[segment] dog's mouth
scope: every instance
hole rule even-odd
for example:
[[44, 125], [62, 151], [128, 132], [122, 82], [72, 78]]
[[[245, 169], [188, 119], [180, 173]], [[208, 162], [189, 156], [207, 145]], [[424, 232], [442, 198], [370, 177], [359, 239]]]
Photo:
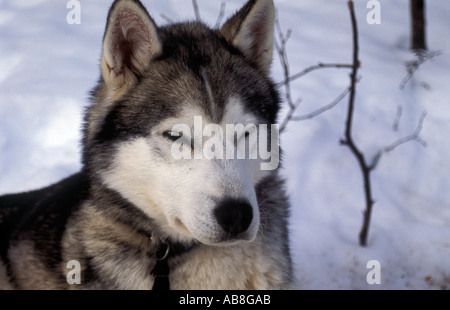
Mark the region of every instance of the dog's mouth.
[[192, 236], [192, 234], [190, 232], [179, 217], [176, 217], [174, 221], [175, 225], [177, 228], [178, 229], [185, 234]]
[[192, 241], [207, 245], [218, 246], [230, 246], [235, 245], [242, 242], [250, 242], [254, 240], [256, 236], [251, 234], [247, 232], [237, 235], [231, 235], [227, 233], [222, 233], [218, 235], [216, 232], [211, 234], [203, 235], [197, 235], [191, 232], [183, 222], [180, 217], [174, 217], [172, 222], [172, 226], [178, 231], [178, 233], [187, 237]]

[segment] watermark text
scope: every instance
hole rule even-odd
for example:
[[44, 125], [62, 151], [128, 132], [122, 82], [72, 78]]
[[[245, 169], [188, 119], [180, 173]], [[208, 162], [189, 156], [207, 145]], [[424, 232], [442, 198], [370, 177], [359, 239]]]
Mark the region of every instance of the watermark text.
[[71, 0], [67, 2], [66, 7], [69, 11], [66, 16], [66, 20], [68, 24], [72, 25], [77, 24], [81, 24], [81, 5], [79, 1], [75, 0]]
[[371, 285], [376, 284], [381, 284], [381, 265], [379, 261], [377, 260], [371, 260], [367, 262], [366, 267], [367, 269], [371, 269], [367, 274], [366, 279], [367, 283]]
[[279, 165], [279, 126], [275, 124], [270, 125], [270, 130], [268, 124], [227, 124], [223, 127], [217, 124], [205, 124], [203, 127], [203, 121], [201, 116], [195, 116], [193, 129], [186, 124], [177, 124], [172, 127], [169, 138], [174, 140], [171, 149], [172, 157], [177, 160], [186, 159], [246, 159], [261, 160], [260, 166], [261, 170], [275, 170]]
[[377, 0], [371, 0], [367, 2], [367, 6], [366, 6], [369, 11], [367, 14], [366, 19], [367, 23], [371, 25], [376, 24], [381, 24], [381, 3]]

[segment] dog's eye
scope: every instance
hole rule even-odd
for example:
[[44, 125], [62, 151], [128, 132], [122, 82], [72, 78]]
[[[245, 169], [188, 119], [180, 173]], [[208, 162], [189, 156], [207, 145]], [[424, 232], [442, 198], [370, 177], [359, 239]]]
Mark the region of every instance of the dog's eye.
[[175, 141], [179, 139], [182, 135], [180, 132], [172, 131], [173, 130], [168, 130], [164, 132], [163, 133], [163, 137], [167, 138], [168, 140]]

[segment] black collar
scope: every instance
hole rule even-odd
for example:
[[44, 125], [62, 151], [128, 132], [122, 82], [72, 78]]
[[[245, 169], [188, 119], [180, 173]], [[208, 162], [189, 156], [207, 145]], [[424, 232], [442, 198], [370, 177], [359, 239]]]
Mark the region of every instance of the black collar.
[[169, 276], [170, 272], [169, 264], [168, 263], [169, 259], [183, 254], [188, 252], [192, 250], [196, 245], [187, 246], [177, 243], [172, 243], [162, 242], [158, 247], [155, 253], [156, 263], [151, 273], [155, 277], [152, 290], [170, 290]]

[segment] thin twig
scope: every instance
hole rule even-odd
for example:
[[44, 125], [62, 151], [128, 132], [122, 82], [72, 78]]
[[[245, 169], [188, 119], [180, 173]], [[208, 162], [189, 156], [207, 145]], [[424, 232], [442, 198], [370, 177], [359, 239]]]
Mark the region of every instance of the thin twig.
[[170, 23], [174, 23], [174, 20], [173, 20], [169, 17], [163, 13], [160, 14], [160, 15], [166, 22]]
[[337, 105], [340, 102], [348, 95], [350, 91], [350, 87], [346, 88], [341, 94], [330, 103], [308, 114], [296, 116], [293, 115], [301, 101], [299, 98], [296, 102], [294, 108], [291, 108], [285, 118], [281, 124], [279, 129], [280, 133], [283, 132], [286, 126], [289, 121], [302, 121], [314, 118], [323, 113], [331, 109]]
[[429, 60], [433, 60], [435, 56], [436, 57], [442, 54], [442, 52], [440, 51], [415, 50], [414, 52], [416, 57], [416, 58], [412, 60], [405, 63], [406, 68], [407, 70], [407, 74], [403, 79], [400, 84], [399, 89], [403, 90], [406, 85], [412, 78], [415, 73], [420, 67], [424, 63]]
[[215, 28], [219, 28], [222, 22], [225, 12], [226, 4], [226, 0], [222, 1], [218, 18], [217, 19], [215, 24]]
[[196, 0], [192, 0], [192, 3], [193, 5], [196, 18], [197, 21], [201, 21], [201, 17], [200, 16], [198, 4]]
[[388, 146], [385, 147], [376, 154], [372, 160], [369, 169], [374, 170], [378, 165], [383, 154], [387, 153], [392, 151], [401, 145], [411, 141], [416, 141], [424, 147], [428, 146], [427, 145], [426, 141], [419, 136], [422, 130], [424, 121], [427, 114], [425, 110], [420, 117], [418, 123], [417, 127], [414, 133], [412, 134], [397, 140]]
[[366, 208], [363, 213], [363, 224], [359, 236], [359, 242], [361, 246], [366, 246], [372, 208], [374, 201], [372, 197], [372, 194], [370, 178], [371, 168], [366, 162], [364, 155], [357, 147], [352, 137], [352, 126], [354, 113], [356, 89], [357, 73], [359, 65], [358, 55], [359, 51], [358, 31], [356, 19], [354, 11], [354, 4], [352, 0], [348, 0], [348, 7], [350, 12], [353, 37], [353, 61], [351, 77], [351, 88], [349, 100], [347, 120], [346, 119], [345, 140], [340, 142], [349, 147], [359, 163], [363, 176], [365, 197], [366, 203]]
[[292, 116], [291, 119], [293, 121], [301, 121], [311, 119], [331, 109], [335, 106], [341, 101], [348, 95], [350, 91], [350, 87], [348, 87], [348, 88], [343, 91], [345, 92], [343, 92], [329, 104], [322, 107], [308, 114], [297, 116]]
[[301, 99], [297, 99], [297, 100], [294, 104], [294, 106], [289, 109], [288, 113], [285, 118], [281, 124], [279, 128], [279, 131], [280, 133], [284, 131], [288, 123], [288, 122], [292, 120], [294, 116], [293, 115], [297, 107], [298, 107], [302, 100]]
[[392, 151], [399, 146], [410, 141], [415, 141], [419, 143], [424, 147], [428, 146], [427, 145], [426, 141], [425, 141], [421, 138], [419, 136], [423, 127], [423, 123], [425, 118], [427, 114], [425, 110], [421, 115], [418, 122], [418, 125], [414, 133], [398, 140], [394, 142], [388, 146], [383, 149], [383, 151], [387, 153], [388, 152]]
[[397, 107], [397, 110], [395, 118], [393, 124], [393, 130], [396, 131], [398, 130], [399, 125], [401, 116], [402, 116], [403, 109], [402, 105], [399, 104]]
[[[275, 22], [277, 33], [278, 33], [279, 43], [275, 40], [274, 44], [280, 59], [281, 64], [283, 69], [285, 81], [289, 78], [289, 66], [287, 54], [286, 49], [286, 45], [290, 37], [291, 33], [290, 29], [287, 30], [286, 35], [284, 35], [279, 22], [279, 18], [276, 18]], [[288, 104], [291, 109], [295, 109], [296, 107], [292, 100], [291, 93], [290, 82], [285, 85], [285, 93], [286, 99]]]
[[311, 66], [296, 74], [289, 77], [285, 78], [285, 80], [277, 84], [278, 87], [285, 85], [290, 82], [303, 76], [315, 70], [327, 68], [352, 68], [352, 65], [348, 64], [329, 64], [319, 63], [319, 64]]
[[284, 119], [281, 123], [280, 128], [280, 132], [284, 131], [289, 121], [300, 121], [312, 118], [332, 108], [340, 102], [349, 93], [350, 89], [347, 89], [329, 104], [307, 115], [294, 116], [294, 113], [300, 104], [302, 100], [298, 98], [294, 103], [291, 93], [291, 82], [296, 79], [312, 71], [324, 68], [352, 68], [352, 65], [344, 64], [327, 64], [321, 63], [307, 68], [293, 76], [290, 76], [289, 71], [290, 71], [289, 66], [286, 46], [291, 34], [290, 28], [284, 36], [283, 32], [277, 16], [275, 23], [279, 43], [275, 39], [275, 48], [279, 56], [284, 75], [284, 81], [275, 85], [278, 87], [284, 86], [286, 101], [289, 107], [289, 111]]

